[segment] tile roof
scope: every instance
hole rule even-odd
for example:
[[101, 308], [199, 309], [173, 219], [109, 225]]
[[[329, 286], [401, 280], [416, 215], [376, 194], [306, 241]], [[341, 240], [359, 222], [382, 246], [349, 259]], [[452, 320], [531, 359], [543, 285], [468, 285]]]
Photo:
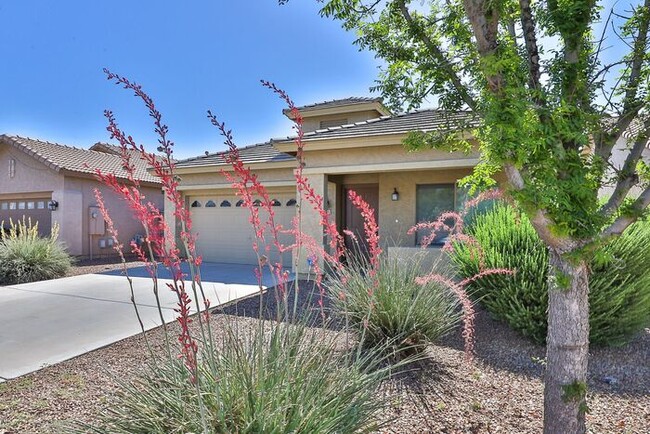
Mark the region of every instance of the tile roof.
[[[464, 129], [476, 125], [471, 112], [449, 112], [432, 109], [425, 109], [392, 116], [382, 116], [382, 117], [345, 125], [327, 128], [305, 133], [304, 140], [313, 140], [343, 138], [351, 138], [365, 136], [374, 136], [403, 133], [411, 131], [431, 131], [445, 129]], [[277, 142], [291, 140], [292, 136], [285, 139], [276, 139]]]
[[[269, 142], [239, 148], [240, 157], [245, 164], [263, 163], [267, 163], [296, 160], [294, 156], [281, 152], [274, 148], [270, 141]], [[230, 151], [223, 151], [178, 161], [176, 165], [177, 168], [211, 165], [217, 166], [222, 165], [227, 165], [224, 158]]]
[[[358, 104], [367, 103], [377, 102], [382, 103], [382, 98], [378, 97], [374, 98], [370, 97], [349, 97], [345, 98], [325, 101], [317, 103], [314, 103], [297, 107], [296, 108], [302, 112], [306, 111], [329, 108]], [[287, 113], [290, 111], [286, 108], [282, 113]]]
[[[17, 136], [0, 135], [0, 143], [10, 145], [30, 155], [57, 172], [62, 170], [93, 175], [96, 168], [108, 173], [114, 173], [118, 178], [126, 179], [127, 175], [123, 168], [120, 157], [114, 153], [88, 149], [83, 149], [34, 139]], [[136, 166], [136, 178], [142, 182], [160, 183], [159, 179], [147, 171], [148, 165], [143, 159], [135, 158], [133, 162]]]

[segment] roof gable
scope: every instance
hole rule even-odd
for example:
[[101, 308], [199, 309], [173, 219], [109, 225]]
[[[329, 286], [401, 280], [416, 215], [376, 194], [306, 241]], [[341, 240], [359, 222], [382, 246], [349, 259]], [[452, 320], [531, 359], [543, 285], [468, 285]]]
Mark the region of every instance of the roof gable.
[[[83, 174], [94, 175], [97, 168], [105, 173], [112, 173], [119, 178], [124, 179], [128, 178], [127, 172], [125, 171], [119, 154], [89, 149], [83, 149], [34, 139], [17, 136], [0, 135], [0, 143], [11, 146], [31, 156], [55, 171], [66, 171]], [[134, 158], [132, 161], [136, 168], [135, 177], [138, 181], [160, 184], [160, 180], [147, 171], [148, 167], [147, 162], [139, 158]], [[106, 145], [114, 148], [112, 145]]]

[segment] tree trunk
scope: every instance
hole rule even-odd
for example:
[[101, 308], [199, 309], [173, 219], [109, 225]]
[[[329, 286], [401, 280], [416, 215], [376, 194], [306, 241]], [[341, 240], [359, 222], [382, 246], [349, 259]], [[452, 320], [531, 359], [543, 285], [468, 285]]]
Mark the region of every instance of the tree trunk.
[[550, 256], [548, 325], [547, 344], [547, 367], [545, 377], [544, 412], [544, 434], [584, 434], [586, 430], [585, 422], [586, 402], [586, 384], [589, 338], [589, 306], [588, 302], [589, 284], [589, 273], [586, 261], [569, 261], [551, 248]]

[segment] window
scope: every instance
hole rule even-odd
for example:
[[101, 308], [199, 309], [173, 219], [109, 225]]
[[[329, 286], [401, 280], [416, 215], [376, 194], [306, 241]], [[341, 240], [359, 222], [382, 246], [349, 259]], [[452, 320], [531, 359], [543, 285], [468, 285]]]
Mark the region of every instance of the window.
[[253, 206], [258, 207], [259, 207], [263, 204], [262, 203], [260, 199], [256, 199], [253, 203]]
[[16, 210], [17, 208], [17, 203], [15, 202], [10, 202], [9, 205], [9, 209], [12, 210]]
[[287, 201], [286, 205], [287, 207], [291, 206], [295, 206], [297, 203], [295, 199], [289, 199], [291, 200]]
[[196, 200], [192, 202], [190, 206], [193, 208], [197, 207], [201, 207], [202, 206], [201, 202], [200, 202]]
[[37, 209], [45, 209], [45, 201], [38, 201], [37, 204]]
[[273, 199], [271, 202], [271, 206], [275, 207], [279, 207], [282, 206], [280, 201], [276, 199]]
[[237, 200], [236, 207], [240, 207], [243, 206], [244, 202], [243, 200], [239, 200], [238, 202]]
[[225, 200], [220, 203], [220, 207], [230, 207], [232, 206], [230, 202], [227, 200]]
[[[467, 193], [466, 189], [457, 187], [455, 184], [427, 184], [425, 185], [418, 185], [416, 191], [416, 221], [421, 222], [434, 221], [443, 213], [447, 211], [459, 211], [463, 207], [467, 197]], [[440, 245], [444, 243], [448, 235], [447, 231], [439, 231], [431, 244], [434, 245]], [[418, 246], [426, 236], [430, 234], [430, 230], [420, 230], [417, 234], [416, 241]], [[453, 224], [453, 220], [449, 219], [446, 223]]]
[[14, 178], [15, 174], [15, 163], [16, 163], [15, 159], [11, 158], [9, 161], [9, 176], [10, 178]]
[[9, 203], [7, 202], [2, 202], [1, 205], [1, 209], [4, 210], [8, 210], [9, 208]]
[[26, 203], [24, 202], [19, 202], [18, 205], [18, 209], [20, 210], [24, 210], [26, 207]]
[[216, 207], [216, 203], [214, 201], [210, 200], [207, 202], [206, 202], [205, 206], [206, 208], [211, 207]]
[[35, 202], [31, 201], [27, 202], [27, 208], [28, 210], [32, 210], [35, 209]]

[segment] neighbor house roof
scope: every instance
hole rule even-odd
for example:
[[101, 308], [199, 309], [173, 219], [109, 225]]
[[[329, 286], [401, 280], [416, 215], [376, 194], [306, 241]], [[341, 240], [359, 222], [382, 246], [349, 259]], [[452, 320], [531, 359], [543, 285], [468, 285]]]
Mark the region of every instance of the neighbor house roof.
[[[276, 150], [270, 142], [265, 143], [257, 144], [245, 147], [239, 148], [239, 154], [241, 159], [244, 164], [269, 163], [295, 160], [294, 156]], [[178, 161], [175, 167], [182, 168], [211, 165], [210, 166], [228, 165], [225, 159], [230, 151], [223, 151]]]
[[[384, 116], [377, 118], [345, 125], [316, 130], [311, 132], [304, 133], [304, 140], [320, 140], [374, 136], [405, 133], [412, 131], [422, 131], [426, 132], [436, 130], [465, 129], [477, 124], [471, 112], [449, 112], [432, 109], [427, 109], [390, 116]], [[293, 137], [272, 140], [278, 142], [285, 142], [293, 139]]]
[[[64, 171], [85, 174], [94, 174], [96, 168], [105, 173], [112, 173], [123, 180], [128, 178], [119, 155], [112, 152], [78, 148], [39, 140], [17, 136], [0, 135], [0, 142], [20, 150], [26, 153], [57, 172]], [[140, 181], [160, 184], [160, 180], [147, 171], [148, 166], [146, 161], [133, 157], [132, 161], [136, 167], [135, 178]], [[102, 145], [114, 148], [112, 145]]]

